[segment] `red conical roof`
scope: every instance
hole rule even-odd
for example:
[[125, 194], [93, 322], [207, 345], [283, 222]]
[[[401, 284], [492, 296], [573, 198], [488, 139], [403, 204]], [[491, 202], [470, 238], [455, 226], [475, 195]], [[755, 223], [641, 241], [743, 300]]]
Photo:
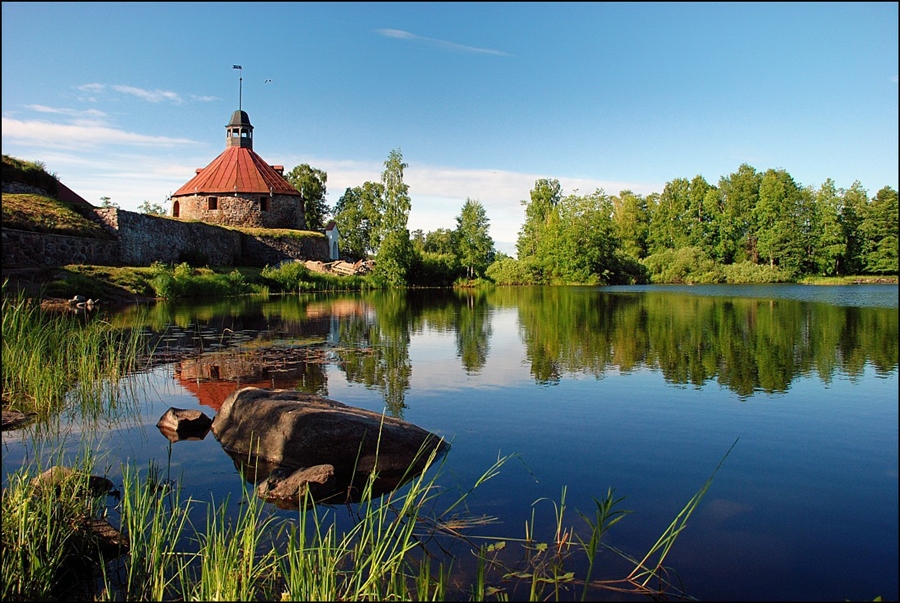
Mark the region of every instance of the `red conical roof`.
[[299, 192], [277, 171], [250, 148], [235, 146], [227, 148], [206, 167], [198, 171], [197, 175], [175, 192], [172, 196], [203, 194], [231, 194], [235, 193], [270, 194], [283, 194], [300, 196]]

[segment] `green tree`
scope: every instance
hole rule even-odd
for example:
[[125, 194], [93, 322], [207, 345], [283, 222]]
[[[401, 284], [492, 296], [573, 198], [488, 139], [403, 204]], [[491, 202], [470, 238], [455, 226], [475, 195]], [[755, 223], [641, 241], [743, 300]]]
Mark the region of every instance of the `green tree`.
[[814, 260], [819, 274], [830, 276], [842, 273], [842, 261], [846, 253], [846, 242], [845, 233], [841, 223], [841, 194], [837, 189], [833, 180], [829, 178], [821, 186], [816, 194], [816, 209], [818, 216], [818, 237], [815, 256]]
[[350, 257], [358, 259], [363, 259], [374, 253], [380, 243], [379, 235], [381, 224], [380, 206], [383, 195], [383, 184], [374, 182], [367, 182], [360, 186], [347, 189], [335, 205], [334, 218], [341, 236], [342, 251]]
[[687, 193], [687, 204], [684, 213], [681, 217], [681, 222], [684, 228], [688, 246], [699, 246], [704, 247], [711, 244], [710, 238], [713, 234], [713, 228], [714, 220], [718, 211], [718, 197], [716, 188], [708, 183], [702, 175], [697, 175], [691, 180]]
[[556, 209], [552, 222], [554, 233], [546, 239], [553, 250], [546, 249], [547, 256], [554, 258], [553, 275], [556, 280], [572, 283], [587, 283], [596, 282], [609, 283], [618, 281], [618, 261], [616, 253], [620, 245], [613, 217], [614, 209], [612, 200], [601, 188], [588, 195], [571, 194], [561, 200]]
[[518, 259], [525, 259], [536, 255], [539, 242], [547, 226], [547, 222], [550, 217], [552, 209], [558, 204], [561, 197], [561, 187], [559, 181], [555, 179], [540, 179], [535, 182], [534, 188], [530, 191], [530, 201], [520, 201], [525, 207], [525, 220], [518, 234], [517, 247]]
[[880, 189], [870, 204], [861, 228], [864, 238], [862, 253], [864, 268], [867, 273], [880, 274], [898, 274], [898, 192], [887, 186]]
[[492, 260], [493, 250], [493, 241], [489, 234], [489, 221], [484, 207], [479, 201], [467, 198], [459, 216], [457, 216], [457, 227], [454, 238], [461, 264], [466, 267], [468, 277], [472, 278], [483, 275], [485, 270]]
[[138, 208], [140, 212], [146, 214], [150, 215], [163, 216], [167, 213], [165, 209], [160, 205], [156, 203], [152, 204], [146, 199]]
[[747, 164], [742, 164], [737, 171], [726, 177], [720, 179], [718, 187], [721, 207], [718, 229], [717, 247], [713, 254], [720, 262], [728, 264], [749, 261], [757, 262], [758, 254], [753, 216], [758, 199], [761, 176], [755, 169]]
[[754, 213], [754, 219], [758, 238], [757, 243], [760, 256], [772, 266], [776, 265], [792, 273], [797, 273], [801, 268], [805, 252], [802, 234], [806, 229], [802, 227], [803, 211], [803, 191], [784, 169], [769, 169], [763, 176], [760, 184], [759, 197]]
[[401, 151], [397, 149], [391, 151], [384, 164], [385, 168], [382, 174], [383, 195], [381, 205], [380, 244], [378, 248], [375, 276], [387, 286], [405, 286], [407, 282], [407, 275], [414, 259], [414, 253], [407, 228], [408, 216], [411, 209], [411, 202], [408, 192], [408, 186], [403, 180], [403, 170], [409, 166], [403, 162]]
[[327, 173], [321, 170], [312, 167], [307, 164], [302, 164], [293, 168], [285, 177], [300, 194], [303, 204], [306, 228], [310, 230], [323, 230], [326, 225], [326, 220], [331, 211], [328, 207], [325, 199], [326, 191]]
[[649, 213], [646, 198], [629, 190], [622, 190], [618, 196], [613, 198], [614, 210], [614, 219], [616, 224], [618, 236], [621, 242], [621, 247], [624, 252], [636, 259], [646, 258], [649, 232]]
[[841, 221], [846, 242], [846, 249], [843, 263], [847, 274], [858, 274], [862, 272], [865, 266], [864, 253], [865, 235], [862, 229], [862, 224], [868, 212], [868, 193], [859, 181], [854, 181], [850, 188], [844, 192], [841, 210]]
[[119, 205], [116, 203], [111, 201], [111, 198], [107, 196], [101, 196], [100, 199], [101, 203], [100, 207], [105, 208], [119, 208]]
[[429, 252], [443, 254], [456, 254], [456, 246], [454, 238], [454, 231], [444, 228], [439, 228], [425, 234], [424, 243], [424, 251]]
[[648, 254], [654, 254], [659, 253], [667, 249], [676, 249], [688, 246], [690, 240], [683, 219], [690, 214], [690, 182], [684, 178], [678, 178], [667, 183], [651, 211]]

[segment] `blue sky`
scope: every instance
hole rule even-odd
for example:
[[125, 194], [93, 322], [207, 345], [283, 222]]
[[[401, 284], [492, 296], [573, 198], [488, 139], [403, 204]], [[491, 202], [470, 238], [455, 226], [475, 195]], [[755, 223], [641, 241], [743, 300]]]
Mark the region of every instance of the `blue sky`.
[[485, 206], [496, 248], [512, 255], [524, 215], [522, 203], [538, 178], [556, 178], [568, 192], [661, 192], [667, 181], [701, 175], [713, 185], [746, 162], [757, 169], [784, 168], [802, 185], [818, 188], [828, 177], [845, 189], [858, 180], [872, 195], [885, 185], [898, 189], [898, 3], [48, 3], [2, 2], [2, 153], [42, 162], [66, 184], [95, 205], [106, 195], [124, 209], [135, 210], [145, 200], [167, 206], [166, 198], [225, 149], [225, 125], [240, 102], [254, 126], [254, 148], [267, 162], [291, 168], [304, 162], [327, 172], [328, 202], [332, 207], [347, 188], [378, 180], [391, 149], [402, 151], [412, 203], [409, 229], [453, 228], [467, 197]]

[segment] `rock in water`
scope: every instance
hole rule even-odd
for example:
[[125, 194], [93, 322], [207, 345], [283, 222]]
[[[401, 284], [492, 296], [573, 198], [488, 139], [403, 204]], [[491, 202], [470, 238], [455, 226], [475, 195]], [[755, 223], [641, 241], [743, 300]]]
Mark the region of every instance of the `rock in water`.
[[[334, 468], [334, 479], [310, 489], [317, 502], [341, 503], [358, 501], [369, 475], [375, 470], [373, 496], [384, 494], [405, 483], [423, 471], [433, 451], [439, 459], [450, 447], [441, 437], [408, 422], [318, 396], [292, 390], [269, 390], [249, 387], [234, 392], [226, 399], [212, 423], [212, 432], [246, 478], [255, 484], [267, 478], [276, 469], [274, 477], [327, 464]], [[270, 479], [269, 487], [262, 490], [274, 490]]]

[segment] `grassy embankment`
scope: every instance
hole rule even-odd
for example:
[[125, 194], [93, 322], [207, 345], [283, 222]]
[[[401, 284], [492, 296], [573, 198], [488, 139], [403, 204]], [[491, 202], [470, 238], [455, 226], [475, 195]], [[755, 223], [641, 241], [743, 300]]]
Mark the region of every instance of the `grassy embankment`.
[[[70, 299], [76, 295], [109, 301], [130, 301], [141, 298], [214, 297], [255, 293], [313, 291], [356, 290], [373, 287], [368, 278], [319, 273], [309, 270], [301, 263], [286, 264], [277, 268], [192, 266], [183, 262], [176, 265], [155, 264], [149, 267], [125, 267], [74, 265], [32, 270], [27, 277], [32, 281], [30, 292], [43, 298]], [[22, 230], [108, 240], [114, 237], [98, 224], [84, 217], [74, 205], [40, 194], [2, 194], [2, 226]], [[273, 229], [233, 228], [251, 235], [278, 238], [311, 236], [318, 233]]]

